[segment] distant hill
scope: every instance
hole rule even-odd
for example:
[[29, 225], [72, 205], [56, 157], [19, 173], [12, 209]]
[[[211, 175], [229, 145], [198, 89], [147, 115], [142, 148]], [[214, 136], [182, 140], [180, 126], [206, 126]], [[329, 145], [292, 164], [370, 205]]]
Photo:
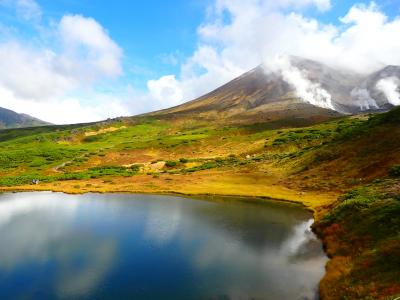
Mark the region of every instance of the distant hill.
[[11, 110], [3, 108], [0, 108], [0, 129], [13, 128], [31, 127], [49, 125], [50, 123], [45, 122], [38, 119], [25, 114], [19, 114]]
[[[245, 123], [250, 122], [272, 122], [289, 125], [313, 123], [325, 120], [345, 114], [350, 114], [368, 111], [388, 110], [394, 106], [389, 100], [388, 93], [394, 94], [393, 81], [400, 81], [400, 66], [390, 66], [370, 75], [362, 75], [348, 71], [338, 70], [318, 62], [297, 57], [290, 57], [290, 69], [273, 71], [263, 64], [217, 89], [199, 98], [175, 107], [149, 114], [151, 115], [166, 118], [179, 118], [183, 117]], [[382, 79], [389, 80], [389, 90], [381, 87]], [[308, 101], [305, 96], [313, 98]], [[299, 96], [302, 92], [305, 97]]]

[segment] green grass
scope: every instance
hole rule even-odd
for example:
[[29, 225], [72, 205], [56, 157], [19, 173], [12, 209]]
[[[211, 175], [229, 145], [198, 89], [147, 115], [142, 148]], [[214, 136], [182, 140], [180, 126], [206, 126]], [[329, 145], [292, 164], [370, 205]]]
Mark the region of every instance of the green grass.
[[335, 134], [329, 129], [300, 129], [296, 130], [290, 131], [280, 134], [280, 136], [274, 140], [273, 145], [275, 146], [286, 145], [292, 143], [299, 145], [306, 144], [306, 145], [315, 144], [320, 144], [330, 138], [331, 139]]
[[[72, 160], [73, 164], [78, 165], [87, 161], [92, 155], [105, 156], [107, 152], [116, 151], [128, 146], [132, 149], [141, 149], [154, 146], [157, 134], [163, 135], [168, 126], [157, 121], [149, 122], [130, 127], [118, 131], [86, 137], [83, 136], [85, 132], [96, 130], [93, 126], [86, 126], [80, 128], [76, 126], [65, 126], [45, 128], [25, 129], [20, 129], [22, 135], [18, 136], [18, 130], [12, 130], [0, 131], [0, 139], [3, 138], [3, 142], [0, 142], [0, 172], [21, 167], [28, 173], [38, 167], [48, 169], [68, 161]], [[82, 143], [78, 142], [81, 136]]]
[[187, 172], [191, 173], [199, 171], [213, 169], [213, 168], [217, 168], [219, 165], [218, 163], [214, 162], [207, 162], [195, 167], [189, 168], [182, 170], [182, 172]]
[[110, 177], [128, 177], [136, 175], [140, 171], [141, 165], [134, 165], [130, 167], [112, 166], [106, 166], [90, 168], [88, 170], [80, 172], [65, 173], [57, 175], [43, 175], [36, 173], [25, 174], [16, 176], [4, 176], [0, 177], [0, 186], [13, 186], [26, 185], [30, 184], [34, 179], [43, 182], [48, 183], [58, 181], [81, 180], [85, 180], [101, 178]]
[[[166, 167], [170, 169], [178, 169], [183, 172], [194, 172], [216, 168], [229, 168], [254, 164], [271, 159], [283, 164], [287, 160], [296, 159], [311, 151], [325, 143], [333, 142], [339, 135], [338, 128], [351, 126], [362, 121], [345, 119], [339, 120], [304, 128], [286, 129], [275, 130], [264, 124], [237, 126], [213, 127], [208, 124], [198, 124], [194, 122], [182, 125], [180, 129], [173, 129], [170, 123], [149, 118], [143, 118], [132, 123], [119, 121], [115, 121], [104, 124], [90, 124], [67, 126], [55, 126], [40, 128], [0, 131], [0, 162], [0, 174], [6, 175], [11, 168], [19, 175], [35, 173], [42, 175], [53, 168], [66, 164], [58, 170], [69, 173], [75, 169], [79, 169], [93, 158], [102, 158], [112, 152], [124, 152], [145, 149], [159, 149], [171, 151], [183, 151], [191, 147], [203, 147], [209, 145], [215, 145], [223, 150], [224, 144], [244, 145], [248, 143], [254, 143], [261, 140], [265, 140], [265, 147], [260, 149], [258, 154], [250, 160], [244, 159], [245, 153], [241, 159], [228, 157], [206, 161], [198, 166], [190, 168], [184, 168], [189, 159], [183, 158], [178, 161], [167, 161]], [[336, 153], [329, 153], [325, 151], [317, 154], [314, 161], [321, 161], [335, 157]], [[108, 127], [120, 128], [118, 130], [85, 137], [86, 132], [95, 132]], [[295, 146], [285, 150], [272, 148], [277, 146], [282, 147]]]
[[[0, 174], [8, 176], [11, 169], [16, 176], [34, 173], [45, 175], [48, 171], [65, 164], [59, 171], [70, 173], [81, 168], [95, 159], [105, 159], [108, 153], [123, 153], [127, 156], [130, 151], [151, 149], [183, 154], [188, 157], [166, 163], [167, 168], [189, 173], [216, 168], [236, 168], [242, 166], [255, 166], [259, 163], [275, 161], [278, 166], [294, 162], [294, 171], [301, 170], [339, 158], [336, 145], [346, 140], [352, 139], [373, 126], [377, 126], [388, 119], [397, 120], [393, 115], [376, 115], [369, 119], [362, 117], [342, 118], [309, 127], [286, 129], [275, 129], [268, 124], [217, 126], [192, 121], [175, 127], [170, 122], [147, 118], [112, 121], [99, 124], [89, 124], [0, 131]], [[244, 154], [233, 159], [226, 156], [219, 159], [209, 159], [192, 168], [185, 168], [186, 163], [197, 159], [195, 153], [207, 146], [222, 151], [226, 149], [239, 149]], [[255, 157], [246, 160], [248, 145], [265, 141], [255, 151]], [[86, 132], [96, 132], [110, 127], [119, 128], [118, 130], [85, 137]]]

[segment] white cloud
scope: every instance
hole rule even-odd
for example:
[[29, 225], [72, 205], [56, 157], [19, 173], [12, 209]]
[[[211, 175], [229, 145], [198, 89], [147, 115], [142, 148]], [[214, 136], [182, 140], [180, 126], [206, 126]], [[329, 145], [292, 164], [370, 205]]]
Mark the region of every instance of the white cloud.
[[268, 7], [281, 7], [294, 9], [292, 8], [302, 8], [308, 6], [315, 6], [318, 10], [322, 11], [326, 11], [330, 9], [331, 7], [331, 1], [329, 0], [280, 0], [276, 1], [260, 1], [262, 4], [262, 2], [266, 3]]
[[35, 0], [0, 0], [0, 5], [14, 9], [17, 16], [19, 18], [22, 20], [32, 22], [39, 22], [42, 17], [42, 10], [41, 8]]
[[[215, 18], [201, 27], [199, 31], [201, 38], [204, 44], [218, 45], [219, 52], [227, 59], [231, 59], [240, 65], [255, 64], [275, 56], [285, 54], [297, 55], [321, 60], [334, 64], [338, 64], [363, 72], [378, 68], [382, 65], [393, 63], [400, 64], [400, 41], [397, 37], [400, 32], [400, 19], [389, 20], [378, 8], [376, 4], [353, 6], [341, 20], [343, 26], [326, 25], [315, 19], [306, 18], [299, 13], [293, 12], [286, 13], [281, 10], [275, 10], [265, 9], [265, 3], [272, 2], [267, 0], [242, 3], [231, 0], [224, 2], [223, 12], [231, 16], [231, 23], [223, 22], [224, 15], [218, 14]], [[215, 10], [221, 10], [220, 6]]]
[[340, 20], [347, 26], [332, 42], [336, 49], [336, 55], [330, 58], [332, 60], [336, 59], [343, 65], [349, 65], [350, 67], [360, 71], [370, 71], [382, 67], [383, 65], [400, 64], [400, 40], [397, 38], [400, 33], [400, 18], [396, 18], [391, 20], [382, 12], [381, 12], [376, 4], [372, 2], [369, 6], [363, 5], [356, 5], [352, 7], [347, 15]]
[[38, 21], [41, 19], [42, 15], [42, 11], [40, 7], [35, 0], [16, 0], [16, 7], [17, 15], [21, 18], [28, 21]]
[[[59, 34], [64, 48], [61, 62], [66, 70], [74, 72], [78, 71], [79, 73], [83, 72], [85, 76], [96, 77], [96, 74], [111, 76], [116, 76], [121, 75], [122, 71], [121, 63], [122, 51], [118, 45], [112, 40], [102, 26], [92, 18], [86, 18], [79, 15], [67, 15], [62, 18], [59, 25]], [[79, 63], [83, 68], [77, 66]]]
[[389, 19], [373, 1], [368, 5], [357, 4], [350, 7], [348, 13], [338, 20], [339, 25], [325, 24], [315, 19], [305, 17], [301, 10], [307, 7], [313, 6], [322, 11], [328, 10], [331, 6], [330, 1], [295, 0], [283, 0], [279, 1], [265, 0], [251, 0], [247, 1], [233, 0], [216, 0], [209, 10], [208, 20], [198, 28], [199, 44], [197, 49], [182, 66], [180, 75], [176, 84], [181, 90], [182, 101], [190, 100], [203, 94], [247, 71], [263, 62], [268, 62], [281, 55], [295, 55], [324, 62], [336, 67], [340, 67], [363, 73], [373, 71], [390, 64], [400, 65], [400, 18]]
[[40, 101], [46, 100], [53, 96], [58, 96], [64, 92], [74, 87], [77, 83], [75, 79], [64, 74], [57, 68], [57, 55], [49, 49], [36, 50], [26, 45], [24, 46], [17, 42], [6, 43], [0, 44], [0, 86], [9, 90], [18, 98], [31, 98]]
[[[47, 30], [52, 30], [51, 34], [54, 38], [53, 43], [59, 45], [52, 47], [47, 46], [27, 41], [9, 40], [0, 44], [0, 106], [11, 109], [21, 113], [26, 113], [53, 123], [69, 123], [93, 121], [129, 114], [126, 96], [119, 92], [112, 98], [108, 94], [92, 92], [92, 86], [99, 80], [116, 77], [122, 74], [122, 50], [109, 36], [103, 27], [93, 19], [75, 15], [68, 15], [63, 17], [57, 25]], [[34, 1], [20, 0], [15, 4], [19, 7], [24, 8], [27, 17], [29, 8], [34, 12]], [[88, 96], [71, 97], [70, 94], [79, 94]], [[115, 98], [121, 95], [121, 99]]]
[[129, 115], [128, 104], [126, 103], [130, 98], [123, 94], [119, 94], [112, 96], [105, 94], [97, 93], [93, 92], [83, 96], [78, 97], [66, 96], [60, 97], [54, 100], [44, 101], [39, 102], [34, 99], [22, 99], [14, 96], [10, 90], [5, 89], [0, 86], [0, 107], [6, 107], [20, 113], [26, 113], [55, 124], [61, 124], [80, 123], [104, 120], [110, 117], [126, 116]]
[[159, 102], [161, 106], [165, 103], [169, 105], [175, 105], [181, 103], [183, 97], [181, 87], [180, 89], [179, 83], [176, 79], [174, 75], [170, 75], [168, 76], [164, 76], [157, 80], [151, 80], [147, 83], [149, 91], [151, 97]]

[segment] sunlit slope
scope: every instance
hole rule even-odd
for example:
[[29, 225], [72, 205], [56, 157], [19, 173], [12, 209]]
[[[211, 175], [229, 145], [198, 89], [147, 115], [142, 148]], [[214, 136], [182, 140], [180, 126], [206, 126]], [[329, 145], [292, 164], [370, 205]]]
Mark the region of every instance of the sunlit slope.
[[[341, 193], [341, 191], [386, 175], [390, 166], [400, 163], [397, 153], [400, 149], [399, 133], [400, 129], [395, 117], [399, 114], [399, 108], [389, 113], [376, 115], [371, 118], [367, 116], [346, 117], [308, 127], [288, 129], [275, 129], [268, 123], [263, 124], [222, 126], [206, 122], [183, 120], [158, 120], [154, 118], [124, 119], [94, 124], [8, 131], [0, 131], [0, 185], [7, 186], [29, 184], [35, 178], [42, 180], [42, 184], [74, 180], [95, 181], [101, 184], [105, 179], [114, 181], [114, 187], [123, 181], [123, 189], [129, 189], [129, 181], [135, 182], [140, 177], [143, 182], [157, 182], [160, 177], [179, 176], [179, 180], [188, 180], [187, 191], [206, 191], [207, 187], [200, 189], [202, 180], [206, 180], [210, 175], [231, 174], [235, 184], [240, 184], [240, 179], [256, 177], [260, 186], [278, 185], [297, 192]], [[152, 187], [157, 190], [176, 191], [184, 192], [181, 185], [170, 182], [162, 181]], [[226, 188], [221, 185], [214, 192], [210, 186], [209, 193], [227, 192], [230, 188], [228, 182]], [[189, 180], [194, 176], [200, 180], [196, 184]], [[258, 195], [265, 193], [261, 188]]]

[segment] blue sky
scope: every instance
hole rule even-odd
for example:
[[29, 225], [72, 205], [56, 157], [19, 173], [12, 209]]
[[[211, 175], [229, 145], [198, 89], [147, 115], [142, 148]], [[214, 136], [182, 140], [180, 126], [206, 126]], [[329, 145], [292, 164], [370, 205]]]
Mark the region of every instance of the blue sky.
[[178, 64], [172, 65], [167, 63], [165, 57], [172, 54], [176, 55], [189, 56], [194, 50], [196, 46], [196, 32], [198, 25], [203, 21], [207, 1], [201, 0], [189, 0], [161, 1], [157, 0], [137, 1], [99, 1], [81, 0], [79, 1], [46, 1], [40, 2], [45, 12], [57, 19], [61, 18], [65, 13], [89, 16], [97, 20], [108, 31], [110, 35], [124, 50], [124, 59], [125, 71], [133, 82], [137, 82], [143, 87], [147, 80], [165, 74], [178, 71]]
[[[126, 75], [128, 80], [140, 88], [145, 88], [147, 81], [165, 74], [178, 74], [181, 60], [189, 56], [196, 50], [198, 37], [197, 30], [207, 17], [207, 8], [214, 2], [209, 0], [174, 0], [170, 1], [152, 0], [141, 1], [135, 0], [96, 1], [92, 0], [49, 0], [43, 1], [39, 0], [45, 16], [50, 19], [59, 19], [66, 14], [77, 14], [94, 18], [108, 31], [110, 35], [123, 49], [125, 54], [124, 61]], [[339, 24], [339, 17], [344, 16], [354, 3], [370, 3], [370, 1], [353, 1], [333, 0], [332, 9], [322, 13], [312, 7], [304, 11], [304, 15], [316, 18], [327, 23]], [[400, 5], [396, 4], [396, 0], [375, 1], [389, 16], [393, 17], [400, 12]], [[172, 56], [179, 61], [170, 61], [169, 56]]]
[[[179, 68], [178, 64], [168, 63], [168, 55], [179, 57], [189, 56], [196, 48], [197, 28], [205, 18], [208, 0], [184, 0], [164, 1], [157, 0], [137, 1], [122, 0], [116, 1], [70, 0], [36, 1], [41, 7], [45, 21], [60, 20], [66, 14], [77, 14], [93, 18], [97, 21], [107, 30], [110, 35], [124, 50], [124, 64], [126, 73], [130, 76], [129, 80], [139, 83], [144, 86], [148, 79], [153, 78], [166, 73], [177, 72]], [[8, 25], [16, 26], [23, 37], [27, 38], [35, 33], [32, 24], [20, 20], [14, 13], [12, 7], [3, 6], [0, 12], [1, 20]]]
[[[281, 54], [301, 55], [329, 63], [336, 62], [360, 72], [370, 70], [386, 63], [400, 63], [400, 55], [392, 54], [400, 49], [398, 43], [389, 40], [400, 36], [398, 29], [400, 6], [397, 0], [365, 1], [309, 0], [163, 0], [135, 1], [122, 0], [108, 1], [78, 0], [0, 0], [0, 106], [31, 114], [56, 123], [65, 123], [97, 120], [102, 118], [139, 113], [178, 104], [201, 95], [263, 62]], [[367, 30], [378, 36], [384, 37], [384, 44], [377, 46], [373, 41], [369, 42], [363, 33]], [[379, 54], [376, 47], [385, 47], [384, 54]], [[343, 53], [350, 57], [342, 61]], [[15, 70], [15, 74], [4, 71]]]

